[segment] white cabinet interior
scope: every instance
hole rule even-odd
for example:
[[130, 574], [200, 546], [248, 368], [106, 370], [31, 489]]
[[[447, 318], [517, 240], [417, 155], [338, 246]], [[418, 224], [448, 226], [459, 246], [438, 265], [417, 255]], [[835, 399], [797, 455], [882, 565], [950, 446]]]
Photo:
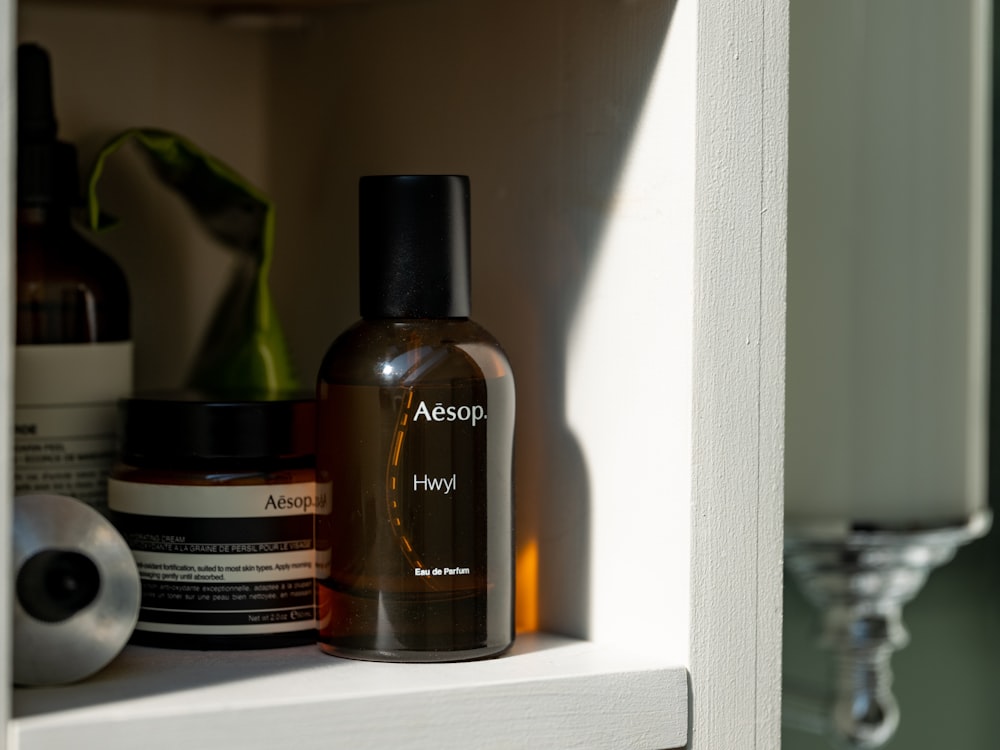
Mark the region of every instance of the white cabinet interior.
[[[320, 746], [345, 721], [375, 724], [370, 738], [409, 747], [488, 746], [482, 731], [500, 725], [493, 743], [638, 747], [683, 746], [688, 729], [690, 671], [692, 747], [771, 748], [776, 744], [780, 642], [780, 487], [783, 321], [786, 6], [780, 2], [560, 1], [549, 3], [437, 0], [286, 4], [249, 15], [228, 3], [4, 3], [17, 27], [8, 42], [38, 40], [52, 52], [61, 136], [78, 144], [86, 161], [110, 135], [130, 126], [154, 126], [182, 133], [247, 175], [277, 201], [277, 242], [271, 285], [302, 379], [309, 383], [326, 343], [356, 317], [356, 184], [361, 173], [460, 172], [472, 177], [474, 315], [504, 342], [518, 378], [517, 499], [520, 628], [525, 634], [512, 656], [495, 662], [400, 671], [291, 653], [286, 671], [276, 653], [196, 657], [132, 650], [95, 682], [40, 694], [18, 691], [10, 724], [13, 748], [57, 747], [66, 736], [88, 736], [123, 747], [196, 737], [221, 716], [213, 743], [262, 747], [283, 722], [302, 727], [300, 747]], [[227, 266], [227, 257], [195, 228], [178, 201], [155, 186], [140, 159], [122, 157], [107, 176], [107, 207], [124, 222], [99, 242], [125, 267], [134, 291], [137, 387], [172, 386], [183, 377]], [[755, 739], [743, 730], [748, 720], [760, 727]]]

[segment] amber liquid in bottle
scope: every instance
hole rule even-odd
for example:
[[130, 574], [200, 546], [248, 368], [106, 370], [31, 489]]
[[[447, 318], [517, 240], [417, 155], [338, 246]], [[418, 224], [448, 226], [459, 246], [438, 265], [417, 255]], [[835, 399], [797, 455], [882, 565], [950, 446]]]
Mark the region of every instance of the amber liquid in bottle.
[[515, 405], [514, 381], [509, 362], [495, 338], [469, 319], [469, 179], [459, 176], [366, 176], [360, 183], [361, 320], [333, 342], [318, 372], [317, 490], [331, 498], [327, 513], [317, 512], [318, 629], [321, 649], [336, 655], [385, 661], [455, 661], [495, 656], [506, 650], [514, 640], [514, 593], [512, 471]]
[[333, 344], [321, 367], [318, 392], [321, 424], [317, 481], [330, 484], [331, 514], [319, 517], [317, 546], [329, 553], [329, 574], [319, 582], [320, 646], [334, 654], [404, 661], [456, 660], [496, 655], [513, 642], [512, 597], [513, 593], [511, 473], [514, 415], [514, 384], [506, 358], [492, 337], [469, 320], [360, 322]]
[[18, 345], [88, 343], [129, 340], [129, 300], [127, 286], [121, 269], [107, 256], [83, 240], [71, 227], [69, 206], [19, 207], [17, 231], [17, 293], [16, 340]]
[[50, 61], [47, 52], [36, 44], [20, 44], [18, 51], [17, 194], [17, 316], [16, 339], [18, 345], [75, 344], [129, 340], [129, 294], [124, 274], [112, 259], [84, 240], [72, 225], [73, 210], [81, 205], [76, 148], [57, 139], [57, 124], [54, 110]]

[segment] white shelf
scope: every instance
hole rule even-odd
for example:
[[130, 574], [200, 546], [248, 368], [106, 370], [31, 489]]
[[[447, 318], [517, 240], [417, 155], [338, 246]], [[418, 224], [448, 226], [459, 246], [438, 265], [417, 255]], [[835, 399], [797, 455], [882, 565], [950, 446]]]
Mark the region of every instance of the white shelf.
[[[11, 726], [12, 750], [42, 750], [72, 747], [99, 747], [105, 750], [147, 750], [207, 747], [237, 747], [248, 750], [295, 746], [299, 750], [340, 747], [453, 748], [569, 747], [606, 748], [674, 748], [687, 744], [688, 682], [685, 668], [660, 664], [646, 654], [636, 654], [551, 635], [521, 635], [511, 653], [495, 660], [454, 664], [389, 664], [342, 660], [322, 654], [316, 647], [238, 652], [206, 652], [130, 647], [104, 671], [77, 686], [15, 689]], [[609, 702], [629, 707], [625, 711], [607, 711]], [[399, 726], [410, 727], [401, 739]]]

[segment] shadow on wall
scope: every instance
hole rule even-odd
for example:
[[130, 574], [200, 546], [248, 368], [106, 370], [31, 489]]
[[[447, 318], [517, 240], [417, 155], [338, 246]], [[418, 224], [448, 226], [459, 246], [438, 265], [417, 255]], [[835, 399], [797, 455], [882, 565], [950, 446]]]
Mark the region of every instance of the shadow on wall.
[[474, 10], [454, 2], [348, 5], [319, 16], [303, 32], [277, 38], [273, 59], [280, 86], [273, 87], [274, 179], [280, 197], [279, 252], [272, 278], [290, 340], [303, 373], [313, 372], [331, 338], [357, 317], [357, 178], [365, 173], [468, 173], [472, 184], [473, 316], [504, 343], [517, 379], [517, 431], [518, 625], [521, 630], [541, 629], [585, 637], [589, 628], [590, 492], [586, 459], [568, 425], [565, 410], [569, 329], [591, 268], [616, 185], [675, 4], [560, 0], [519, 13], [500, 0], [476, 3]]

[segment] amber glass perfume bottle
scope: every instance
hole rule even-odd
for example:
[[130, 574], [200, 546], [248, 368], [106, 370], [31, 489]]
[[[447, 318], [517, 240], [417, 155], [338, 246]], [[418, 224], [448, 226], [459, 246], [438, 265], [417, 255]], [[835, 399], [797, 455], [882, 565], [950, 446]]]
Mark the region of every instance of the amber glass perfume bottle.
[[468, 317], [470, 305], [469, 182], [464, 176], [365, 176], [360, 183], [360, 283], [362, 319], [333, 342], [318, 375], [317, 482], [329, 485], [329, 514], [317, 514], [319, 638], [321, 649], [340, 656], [387, 661], [453, 661], [496, 656], [513, 643], [513, 483], [514, 381], [507, 358], [494, 338]]
[[128, 289], [122, 269], [110, 258], [84, 240], [73, 226], [72, 216], [80, 201], [75, 148], [57, 140], [57, 124], [54, 112], [49, 58], [44, 48], [26, 43], [18, 48], [17, 193], [17, 255], [15, 381], [15, 494], [55, 493], [73, 496], [106, 512], [106, 479], [116, 452], [116, 401], [131, 392], [132, 370]]

